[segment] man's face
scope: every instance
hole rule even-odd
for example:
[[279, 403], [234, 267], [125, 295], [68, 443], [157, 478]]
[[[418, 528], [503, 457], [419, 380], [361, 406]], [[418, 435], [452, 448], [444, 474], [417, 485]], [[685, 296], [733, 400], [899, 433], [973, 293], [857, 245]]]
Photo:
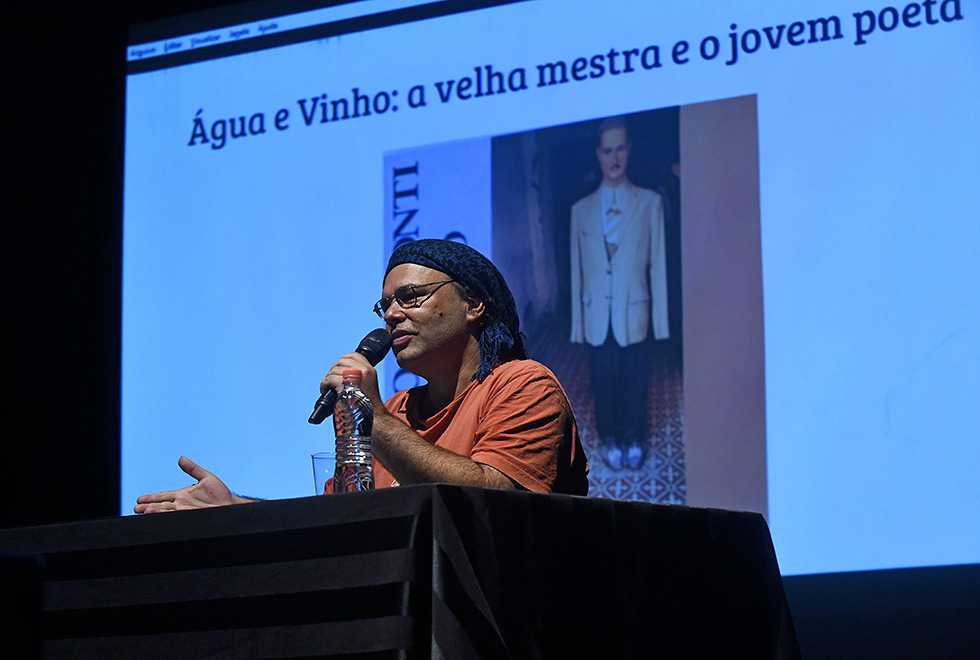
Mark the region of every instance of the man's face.
[[597, 155], [603, 175], [603, 181], [608, 185], [618, 185], [626, 181], [625, 176], [630, 150], [630, 144], [625, 129], [621, 128], [613, 128], [603, 132], [600, 138], [600, 143], [596, 150]]
[[399, 366], [428, 379], [434, 372], [458, 362], [469, 336], [469, 325], [467, 315], [468, 303], [452, 284], [428, 286], [426, 284], [443, 282], [450, 279], [445, 273], [416, 264], [407, 263], [394, 267], [385, 278], [382, 296], [404, 298], [412, 293], [408, 286], [415, 286], [418, 295], [413, 306], [408, 302], [406, 308], [393, 301], [383, 316], [392, 336], [392, 349]]

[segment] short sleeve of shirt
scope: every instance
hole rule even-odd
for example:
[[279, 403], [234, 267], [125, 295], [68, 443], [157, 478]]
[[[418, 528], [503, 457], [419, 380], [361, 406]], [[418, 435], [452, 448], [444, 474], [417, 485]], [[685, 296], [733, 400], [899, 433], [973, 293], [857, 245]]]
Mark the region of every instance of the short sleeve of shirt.
[[544, 369], [522, 370], [495, 384], [481, 405], [479, 413], [481, 422], [475, 433], [473, 450], [471, 456], [473, 460], [496, 468], [529, 490], [543, 492], [552, 492], [558, 478], [564, 448], [577, 440], [574, 418], [564, 392], [550, 372]]

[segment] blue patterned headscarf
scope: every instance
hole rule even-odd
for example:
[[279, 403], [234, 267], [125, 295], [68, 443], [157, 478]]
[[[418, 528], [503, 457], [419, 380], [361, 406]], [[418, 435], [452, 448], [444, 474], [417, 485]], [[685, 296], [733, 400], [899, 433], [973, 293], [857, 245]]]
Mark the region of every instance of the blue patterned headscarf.
[[485, 310], [478, 336], [481, 364], [473, 378], [482, 382], [496, 366], [505, 362], [526, 357], [515, 301], [512, 294], [500, 272], [487, 258], [471, 247], [455, 241], [436, 239], [422, 239], [404, 243], [395, 249], [391, 256], [384, 277], [396, 266], [406, 263], [413, 263], [442, 272], [463, 286], [484, 303]]

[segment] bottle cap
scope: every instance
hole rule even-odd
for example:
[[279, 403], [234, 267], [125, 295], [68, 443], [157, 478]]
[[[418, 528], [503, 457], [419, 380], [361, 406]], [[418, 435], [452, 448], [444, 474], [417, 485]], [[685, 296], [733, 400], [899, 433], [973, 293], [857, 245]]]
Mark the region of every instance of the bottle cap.
[[342, 374], [344, 382], [355, 381], [355, 380], [359, 382], [362, 380], [362, 371], [359, 369], [345, 369]]

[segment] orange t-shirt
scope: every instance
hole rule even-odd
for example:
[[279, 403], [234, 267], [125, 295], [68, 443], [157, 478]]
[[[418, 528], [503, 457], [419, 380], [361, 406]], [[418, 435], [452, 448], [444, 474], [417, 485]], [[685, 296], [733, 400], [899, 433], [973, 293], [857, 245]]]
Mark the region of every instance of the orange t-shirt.
[[[564, 390], [552, 372], [542, 364], [529, 360], [514, 360], [497, 366], [482, 383], [474, 381], [446, 407], [428, 419], [421, 419], [418, 412], [424, 386], [398, 392], [385, 405], [386, 409], [432, 444], [497, 469], [530, 491], [585, 495], [588, 491], [588, 463], [578, 435], [573, 413]], [[375, 484], [379, 488], [392, 486], [394, 478], [380, 463], [375, 462]]]

